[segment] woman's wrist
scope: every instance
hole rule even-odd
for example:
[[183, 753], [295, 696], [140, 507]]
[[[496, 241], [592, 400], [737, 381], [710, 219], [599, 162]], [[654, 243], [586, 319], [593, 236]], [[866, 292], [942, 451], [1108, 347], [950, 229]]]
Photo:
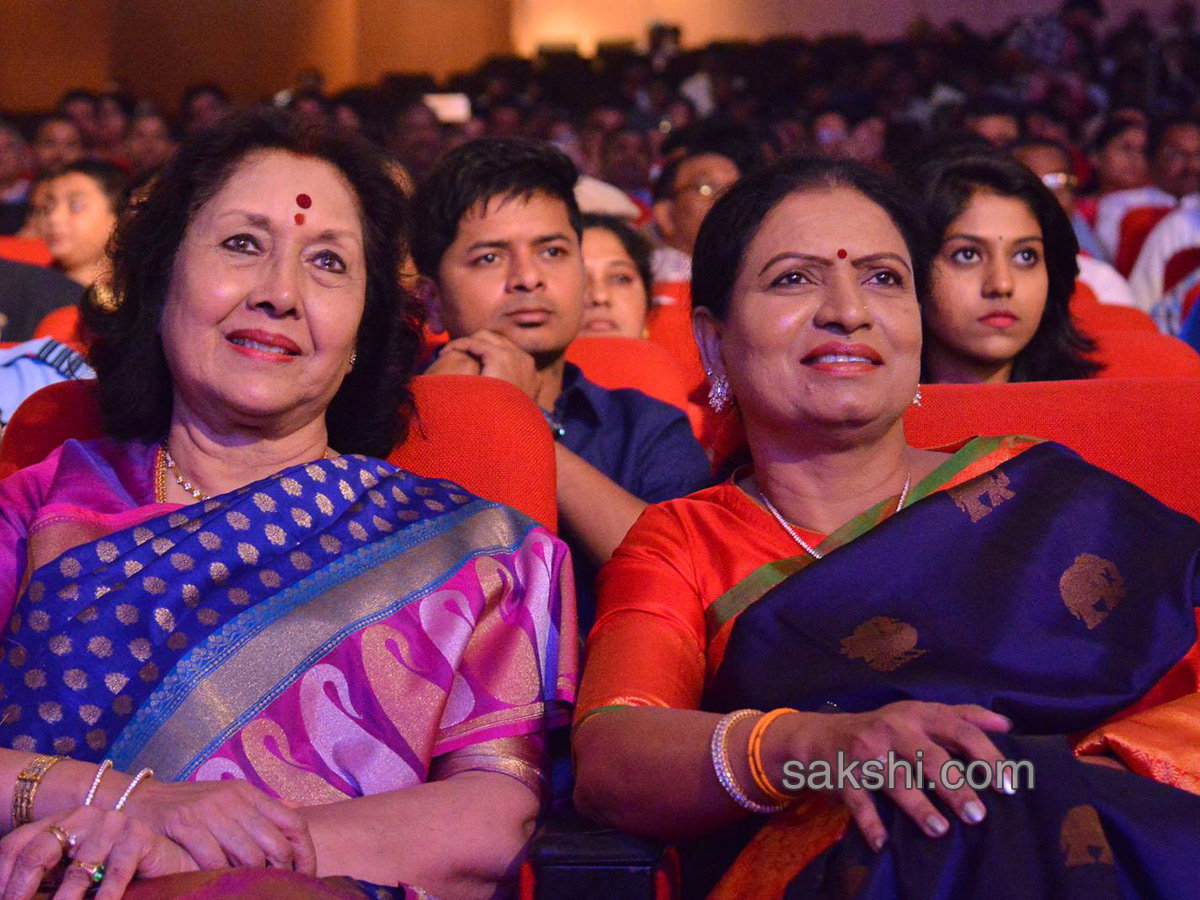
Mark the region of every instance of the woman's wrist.
[[793, 711], [781, 715], [769, 728], [763, 738], [761, 756], [766, 775], [772, 785], [785, 790], [783, 786], [784, 767], [788, 762], [799, 761], [806, 766], [820, 755], [815, 739], [819, 722], [814, 720], [819, 714]]
[[[78, 761], [68, 758], [52, 768], [46, 775], [35, 797], [32, 813], [34, 821], [82, 806], [89, 790], [98, 772], [98, 764]], [[101, 809], [111, 810], [131, 781], [130, 776], [111, 767], [103, 776], [91, 805]], [[141, 787], [134, 795], [141, 792]]]

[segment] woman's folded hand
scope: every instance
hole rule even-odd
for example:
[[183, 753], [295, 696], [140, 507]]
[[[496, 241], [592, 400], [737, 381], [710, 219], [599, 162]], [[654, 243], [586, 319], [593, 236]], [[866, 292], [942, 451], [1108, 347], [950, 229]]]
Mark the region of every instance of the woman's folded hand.
[[171, 782], [145, 781], [132, 796], [126, 810], [154, 830], [183, 847], [203, 870], [237, 866], [260, 867], [266, 865], [311, 874], [316, 873], [316, 854], [307, 825], [298, 812], [244, 781], [231, 779], [211, 782]]
[[0, 888], [2, 900], [26, 900], [34, 895], [44, 880], [61, 872], [61, 883], [53, 895], [53, 900], [80, 900], [94, 885], [93, 873], [103, 868], [95, 900], [118, 900], [134, 877], [149, 878], [196, 870], [198, 865], [184, 849], [124, 812], [102, 810], [95, 807], [80, 807], [70, 812], [50, 816], [13, 830], [0, 841]]
[[[922, 790], [933, 782], [933, 789], [963, 821], [971, 825], [983, 820], [986, 812], [978, 794], [964, 781], [961, 768], [944, 769], [952, 754], [968, 763], [978, 759], [986, 763], [994, 774], [1004, 757], [987, 736], [987, 732], [1006, 732], [1011, 726], [1009, 719], [976, 705], [950, 705], [904, 700], [867, 713], [808, 714], [802, 717], [788, 744], [793, 757], [809, 768], [817, 761], [828, 762], [836, 779], [839, 758], [848, 763], [882, 760], [883, 791], [931, 837], [941, 837], [950, 825]], [[846, 782], [839, 792], [868, 843], [878, 851], [888, 837], [867, 789]], [[908, 780], [902, 766], [889, 773], [889, 752], [895, 761], [908, 761], [915, 774]], [[922, 783], [916, 783], [916, 762], [922, 763]], [[995, 790], [1011, 791], [1009, 784], [994, 783]], [[862, 779], [861, 764], [856, 775]]]

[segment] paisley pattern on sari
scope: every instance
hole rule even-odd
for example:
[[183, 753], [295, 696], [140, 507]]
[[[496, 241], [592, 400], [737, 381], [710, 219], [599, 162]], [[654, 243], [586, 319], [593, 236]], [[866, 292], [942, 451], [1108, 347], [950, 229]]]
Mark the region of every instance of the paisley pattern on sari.
[[164, 779], [244, 778], [271, 794], [304, 804], [324, 803], [423, 783], [434, 760], [470, 750], [478, 768], [501, 771], [527, 783], [539, 760], [504, 743], [567, 722], [575, 688], [575, 636], [570, 561], [562, 542], [516, 511], [471, 495], [451, 482], [417, 477], [378, 460], [348, 456], [289, 469], [234, 492], [112, 530], [83, 514], [51, 514], [38, 519], [28, 535], [26, 583], [8, 623], [0, 670], [4, 693], [0, 745], [97, 761], [108, 756], [124, 770], [150, 765]]

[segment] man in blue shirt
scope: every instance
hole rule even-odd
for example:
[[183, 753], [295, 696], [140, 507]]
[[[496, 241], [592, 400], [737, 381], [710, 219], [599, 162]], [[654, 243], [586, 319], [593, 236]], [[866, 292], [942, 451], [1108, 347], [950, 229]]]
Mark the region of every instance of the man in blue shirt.
[[582, 263], [580, 213], [573, 194], [577, 173], [570, 159], [548, 144], [522, 140], [486, 139], [468, 143], [449, 153], [431, 170], [416, 196], [413, 253], [434, 330], [446, 330], [451, 338], [427, 371], [438, 374], [477, 374], [501, 378], [517, 386], [540, 405], [556, 438], [557, 492], [562, 529], [574, 551], [581, 624], [586, 629], [594, 616], [593, 579], [598, 567], [607, 560], [647, 504], [684, 495], [705, 486], [710, 478], [707, 460], [682, 412], [634, 390], [608, 391], [592, 383], [563, 357], [582, 324], [585, 277]]

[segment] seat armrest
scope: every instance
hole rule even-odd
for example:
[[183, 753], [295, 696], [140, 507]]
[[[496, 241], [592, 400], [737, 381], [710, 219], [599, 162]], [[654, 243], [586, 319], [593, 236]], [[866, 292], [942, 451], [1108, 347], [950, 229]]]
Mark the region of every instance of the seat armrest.
[[569, 897], [573, 900], [598, 900], [602, 898], [621, 898], [625, 900], [663, 900], [678, 895], [678, 869], [674, 851], [661, 843], [637, 837], [585, 819], [572, 808], [553, 812], [535, 834], [522, 893], [525, 900], [546, 900]]

